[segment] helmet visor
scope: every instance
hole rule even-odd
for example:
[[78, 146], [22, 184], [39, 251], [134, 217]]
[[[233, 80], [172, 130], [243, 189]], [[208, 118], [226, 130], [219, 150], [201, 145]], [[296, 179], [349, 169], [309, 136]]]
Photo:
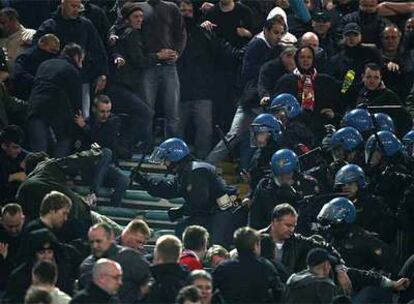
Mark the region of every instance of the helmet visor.
[[166, 150], [162, 148], [158, 147], [155, 147], [148, 161], [153, 164], [156, 164], [161, 165], [164, 163], [166, 156]]
[[266, 146], [267, 143], [270, 136], [270, 131], [268, 127], [263, 125], [251, 125], [250, 130], [250, 146], [254, 148], [260, 148]]

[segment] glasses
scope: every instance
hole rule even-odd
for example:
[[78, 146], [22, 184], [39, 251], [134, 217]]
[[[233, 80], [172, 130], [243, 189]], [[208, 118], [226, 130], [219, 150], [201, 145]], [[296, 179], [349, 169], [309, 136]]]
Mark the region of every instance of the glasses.
[[122, 278], [122, 274], [116, 275], [106, 274], [102, 274], [105, 276], [111, 277], [113, 279], [117, 281], [121, 280]]

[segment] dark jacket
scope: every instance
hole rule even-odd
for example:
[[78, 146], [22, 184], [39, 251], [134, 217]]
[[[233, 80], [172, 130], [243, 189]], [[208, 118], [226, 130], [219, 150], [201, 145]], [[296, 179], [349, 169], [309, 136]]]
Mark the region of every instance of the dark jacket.
[[[299, 272], [306, 268], [306, 257], [309, 251], [314, 248], [321, 248], [325, 249], [329, 251], [331, 255], [335, 256], [338, 260], [340, 264], [345, 264], [345, 262], [342, 258], [340, 253], [333, 246], [328, 243], [317, 240], [313, 238], [303, 236], [299, 234], [293, 234], [289, 239], [285, 241], [281, 250], [276, 253], [276, 259], [280, 261], [286, 268], [289, 274]], [[263, 233], [271, 234], [271, 226], [259, 231]]]
[[287, 203], [294, 205], [305, 196], [314, 194], [319, 191], [316, 180], [308, 176], [300, 174], [295, 179], [295, 183], [292, 187], [286, 186], [277, 186], [272, 175], [262, 179], [258, 185], [253, 195], [252, 204], [250, 211], [250, 226], [256, 229], [262, 229], [268, 226], [271, 221], [271, 216], [273, 208], [276, 206], [283, 203]]
[[258, 80], [258, 85], [257, 83], [259, 96], [261, 98], [265, 96], [273, 97], [275, 93], [276, 89], [276, 85], [279, 79], [286, 74], [289, 73], [286, 69], [282, 62], [280, 58], [277, 58], [267, 62], [261, 67]]
[[84, 49], [86, 54], [85, 61], [85, 65], [82, 73], [83, 82], [92, 82], [100, 75], [108, 75], [107, 58], [103, 43], [95, 27], [90, 20], [84, 17], [79, 17], [75, 19], [64, 19], [61, 13], [61, 7], [53, 14], [52, 18], [45, 20], [40, 26], [33, 38], [33, 44], [36, 44], [39, 38], [44, 35], [49, 33], [54, 34], [60, 39], [60, 44], [62, 48], [69, 43], [73, 42], [79, 44]]
[[110, 48], [110, 58], [112, 62], [115, 58], [119, 57], [123, 58], [126, 62], [124, 66], [118, 68], [111, 64], [111, 82], [125, 86], [133, 91], [137, 91], [137, 87], [139, 86], [140, 74], [142, 73], [142, 69], [158, 62], [155, 53], [147, 54], [144, 48], [144, 39], [142, 30], [133, 29], [124, 25], [116, 25], [111, 28], [111, 32], [119, 37], [118, 41], [114, 46]]
[[[412, 255], [412, 256], [408, 258], [406, 262], [405, 262], [398, 275], [399, 278], [408, 278], [411, 282], [414, 278], [414, 255]], [[400, 293], [400, 297], [398, 303], [407, 303], [411, 301], [414, 297], [414, 286], [410, 284], [410, 285], [407, 289], [407, 290]]]
[[110, 28], [110, 23], [107, 16], [105, 12], [100, 6], [90, 3], [92, 1], [87, 1], [83, 4], [86, 10], [83, 12], [83, 16], [90, 20], [92, 22], [98, 33], [103, 42], [106, 41], [109, 28]]
[[88, 122], [82, 130], [83, 140], [83, 147], [90, 147], [92, 143], [98, 143], [101, 147], [110, 149], [115, 157], [116, 158], [118, 154], [120, 147], [119, 139], [120, 135], [121, 123], [121, 119], [116, 115], [112, 114], [105, 123], [101, 123], [97, 122], [92, 115], [86, 122]]
[[149, 293], [145, 299], [145, 303], [175, 303], [175, 300], [180, 289], [185, 286], [187, 278], [189, 272], [178, 264], [162, 264], [151, 266], [151, 273], [155, 281], [151, 285]]
[[328, 65], [327, 73], [342, 83], [348, 70], [353, 70], [355, 73], [355, 78], [353, 84], [358, 84], [364, 71], [364, 66], [368, 63], [376, 63], [382, 67], [382, 60], [381, 55], [378, 49], [373, 46], [361, 44], [351, 48], [345, 46], [343, 50], [342, 50], [331, 58]]
[[243, 87], [247, 82], [252, 82], [256, 84], [259, 77], [259, 73], [261, 68], [263, 64], [270, 60], [274, 52], [274, 48], [265, 40], [264, 35], [259, 34], [259, 35], [254, 37], [249, 43], [246, 48], [246, 52], [243, 61], [241, 73], [241, 79]]
[[28, 220], [34, 219], [38, 217], [41, 202], [45, 195], [54, 190], [61, 192], [68, 196], [72, 202], [72, 207], [69, 215], [69, 219], [62, 228], [61, 234], [65, 241], [70, 241], [74, 239], [87, 237], [87, 232], [91, 224], [91, 218], [90, 209], [82, 197], [73, 191], [67, 184], [68, 180], [68, 176], [73, 177], [91, 172], [92, 168], [98, 163], [102, 156], [102, 152], [94, 150], [80, 152], [64, 158], [47, 160], [38, 164], [35, 170], [29, 175], [27, 180], [20, 185], [17, 195], [17, 200], [21, 205]]
[[21, 164], [27, 154], [23, 152], [15, 159], [13, 159], [7, 156], [3, 149], [0, 146], [0, 201], [5, 202], [14, 199], [18, 188], [21, 183], [16, 181], [12, 182], [9, 182], [9, 175], [20, 172], [24, 172], [24, 170], [21, 165]]
[[239, 252], [239, 259], [225, 261], [216, 268], [213, 272], [213, 280], [214, 288], [219, 290], [226, 303], [251, 303], [274, 302], [280, 301], [285, 288], [284, 284], [281, 282], [280, 277], [274, 266], [268, 261], [262, 258], [258, 258], [252, 253]]
[[184, 50], [177, 63], [177, 68], [180, 79], [180, 92], [182, 101], [186, 101], [206, 99], [211, 99], [212, 97], [213, 82], [214, 52], [209, 33], [198, 25], [193, 18], [186, 18], [187, 40], [186, 48]]
[[33, 0], [29, 2], [24, 0], [11, 0], [11, 6], [17, 10], [20, 16], [20, 20], [27, 28], [36, 29], [40, 26], [43, 21], [50, 17], [51, 13], [55, 11], [60, 2], [55, 0]]
[[182, 197], [186, 200], [183, 209], [184, 215], [192, 216], [201, 215], [205, 216], [215, 212], [218, 208], [216, 200], [220, 197], [227, 193], [227, 186], [222, 178], [217, 175], [215, 167], [204, 162], [191, 161], [184, 165], [173, 180], [150, 178], [144, 182], [143, 187], [152, 195], [157, 197], [170, 198]]
[[51, 59], [44, 62], [39, 66], [35, 79], [33, 88], [30, 97], [29, 117], [35, 117], [43, 119], [47, 121], [54, 121], [56, 125], [62, 126], [72, 123], [74, 114], [82, 109], [82, 83], [79, 71], [72, 59], [65, 57], [59, 57], [61, 58]]
[[8, 253], [6, 259], [0, 254], [0, 290], [5, 290], [7, 282], [11, 273], [17, 265], [17, 257], [19, 250], [21, 242], [21, 234], [16, 236], [12, 236], [4, 230], [3, 226], [0, 226], [0, 243], [8, 244]]
[[293, 274], [287, 281], [287, 286], [286, 303], [309, 303], [330, 304], [335, 294], [335, 283], [328, 277], [319, 277], [315, 275], [307, 269], [301, 272]]
[[10, 124], [23, 125], [26, 119], [27, 115], [28, 106], [28, 102], [17, 98], [10, 95], [4, 83], [0, 83], [0, 129], [4, 129], [8, 125]]
[[377, 13], [369, 14], [364, 12], [360, 11], [353, 12], [348, 14], [343, 17], [338, 27], [338, 32], [342, 33], [344, 26], [349, 23], [357, 23], [361, 27], [362, 35], [362, 43], [372, 43], [380, 46], [381, 40], [380, 35], [385, 27], [386, 23], [386, 19], [381, 16]]
[[77, 268], [79, 260], [79, 253], [71, 246], [58, 243], [55, 237], [47, 229], [41, 229], [31, 232], [25, 243], [26, 252], [25, 261], [21, 263], [18, 267], [14, 269], [9, 278], [6, 290], [5, 299], [12, 303], [22, 303], [27, 290], [31, 284], [32, 278], [32, 269], [36, 261], [35, 253], [42, 248], [44, 243], [50, 243], [53, 249], [54, 257], [58, 271], [58, 276], [57, 285], [60, 289], [69, 294], [72, 294], [73, 286], [75, 279], [77, 276]]
[[[105, 254], [103, 257], [107, 258], [119, 263], [123, 271], [123, 283], [118, 293], [121, 302], [134, 303], [138, 301], [141, 298], [139, 286], [149, 279], [149, 264], [142, 255], [135, 250], [125, 247], [113, 244]], [[92, 270], [95, 263], [98, 259], [92, 255], [91, 255], [82, 262], [80, 269], [80, 273], [79, 284], [82, 289], [92, 281]]]
[[118, 297], [109, 294], [93, 283], [91, 283], [87, 288], [82, 290], [74, 296], [70, 302], [72, 304], [79, 303], [83, 303], [87, 304], [91, 303], [102, 304], [114, 304], [121, 303]]
[[144, 12], [145, 20], [143, 27], [144, 35], [146, 43], [146, 53], [156, 53], [162, 49], [166, 48], [175, 50], [180, 53], [184, 50], [186, 43], [186, 36], [185, 25], [178, 6], [172, 2], [157, 0], [149, 0], [145, 2], [138, 2], [141, 6]]
[[341, 235], [336, 236], [329, 242], [339, 251], [349, 267], [365, 270], [372, 270], [381, 271], [389, 275], [397, 275], [400, 265], [399, 260], [396, 255], [394, 249], [376, 237], [376, 234], [371, 233], [355, 225], [354, 225]]
[[11, 74], [11, 80], [14, 92], [16, 96], [25, 100], [28, 100], [29, 96], [34, 84], [36, 73], [41, 63], [47, 60], [52, 59], [57, 56], [55, 54], [46, 52], [42, 50], [37, 46], [33, 46], [17, 57]]

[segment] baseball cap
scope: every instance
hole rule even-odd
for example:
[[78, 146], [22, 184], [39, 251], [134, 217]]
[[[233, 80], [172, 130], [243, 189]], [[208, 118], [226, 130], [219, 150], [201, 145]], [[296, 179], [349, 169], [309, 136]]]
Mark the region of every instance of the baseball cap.
[[361, 27], [356, 23], [349, 23], [344, 26], [343, 33], [345, 35], [352, 33], [359, 34], [361, 34]]
[[316, 21], [327, 22], [331, 19], [329, 14], [325, 11], [316, 11], [312, 16], [312, 20]]
[[326, 261], [328, 261], [334, 264], [336, 264], [338, 260], [335, 256], [331, 255], [326, 249], [318, 248], [314, 248], [308, 252], [307, 259], [306, 259], [308, 267], [313, 267], [318, 265]]

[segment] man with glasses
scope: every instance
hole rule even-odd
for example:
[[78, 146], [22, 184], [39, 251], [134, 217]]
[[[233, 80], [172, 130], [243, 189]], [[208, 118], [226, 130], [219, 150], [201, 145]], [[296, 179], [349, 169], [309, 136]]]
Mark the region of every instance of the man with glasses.
[[92, 283], [85, 289], [81, 291], [74, 297], [70, 303], [120, 303], [117, 293], [122, 285], [122, 279], [123, 273], [120, 264], [114, 261], [104, 258], [97, 261], [93, 268], [92, 275]]

